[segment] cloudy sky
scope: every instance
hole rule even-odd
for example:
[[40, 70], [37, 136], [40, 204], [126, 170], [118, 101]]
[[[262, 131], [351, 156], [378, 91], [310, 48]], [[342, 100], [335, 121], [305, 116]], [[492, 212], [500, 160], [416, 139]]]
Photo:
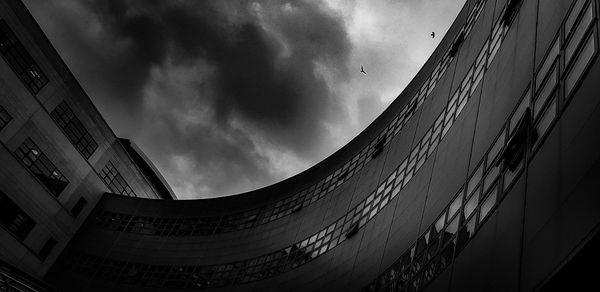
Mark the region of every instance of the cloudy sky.
[[[363, 130], [404, 88], [431, 54], [466, 0], [387, 0], [259, 1], [135, 0], [23, 0], [41, 27], [117, 135], [134, 140], [156, 165], [180, 198], [206, 198], [242, 192], [262, 187], [301, 172], [334, 152]], [[429, 34], [433, 30], [438, 35], [433, 40]], [[359, 73], [362, 64], [368, 74]]]

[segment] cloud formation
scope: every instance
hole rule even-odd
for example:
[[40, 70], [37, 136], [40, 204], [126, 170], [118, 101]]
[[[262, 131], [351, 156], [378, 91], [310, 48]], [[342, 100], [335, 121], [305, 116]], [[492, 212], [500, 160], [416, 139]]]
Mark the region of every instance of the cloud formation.
[[[461, 4], [443, 5], [444, 0], [407, 2], [371, 1], [261, 1], [132, 0], [39, 1], [29, 0], [26, 4], [106, 119], [119, 135], [136, 141], [158, 167], [181, 198], [197, 198], [224, 195], [257, 188], [297, 173], [325, 157], [344, 144], [375, 117], [406, 84], [435, 46], [432, 42], [423, 45], [417, 58], [408, 45], [415, 40], [401, 36], [421, 35], [420, 29], [403, 27], [403, 21], [414, 21], [414, 12], [433, 6], [460, 8]], [[369, 79], [359, 73], [357, 68], [364, 63]], [[446, 18], [450, 20], [456, 16], [452, 11]]]

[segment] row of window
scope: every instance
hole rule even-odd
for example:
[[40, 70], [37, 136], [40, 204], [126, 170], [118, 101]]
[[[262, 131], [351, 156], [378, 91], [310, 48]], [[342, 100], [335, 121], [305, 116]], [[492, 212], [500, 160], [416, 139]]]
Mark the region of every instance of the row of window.
[[[35, 61], [4, 20], [0, 19], [0, 52], [5, 60], [32, 94], [36, 95], [48, 82], [46, 75], [41, 70]], [[70, 182], [66, 178], [31, 139], [27, 138], [14, 152], [17, 158], [47, 189], [53, 196], [58, 197]], [[87, 160], [98, 147], [97, 143], [66, 103], [62, 101], [50, 114], [69, 139]], [[36, 223], [13, 202], [2, 193], [0, 197], [0, 218], [2, 226], [20, 240], [24, 240]], [[49, 238], [37, 254], [42, 260], [47, 257], [57, 243], [54, 238]], [[0, 131], [13, 119], [4, 107], [0, 106]], [[87, 202], [82, 196], [71, 209], [71, 214], [76, 217], [83, 209]]]
[[[538, 147], [547, 131], [557, 118], [558, 82], [556, 75], [561, 59], [567, 66], [571, 58], [569, 54], [560, 55], [559, 49], [568, 50], [570, 33], [588, 36], [579, 38], [574, 62], [583, 64], [572, 69], [564, 75], [565, 96], [568, 97], [571, 91], [568, 86], [568, 79], [580, 80], [585, 68], [595, 55], [596, 33], [591, 33], [593, 20], [593, 1], [577, 0], [564, 25], [566, 33], [555, 41], [537, 72], [532, 84], [538, 94], [532, 95], [529, 89], [478, 166], [449, 205], [443, 210], [441, 215], [397, 261], [381, 275], [363, 290], [366, 291], [416, 291], [422, 289], [447, 267], [466, 245], [506, 193], [521, 171], [529, 153]], [[578, 26], [572, 30], [566, 28], [573, 27], [574, 19], [578, 19]], [[563, 46], [558, 45], [559, 39], [563, 39]]]
[[[69, 182], [65, 177], [48, 158], [32, 140], [31, 138], [28, 138], [16, 149], [15, 154], [20, 161], [55, 197], [58, 197], [62, 191], [67, 186]], [[87, 202], [82, 196], [71, 210], [71, 214], [76, 217], [81, 211]]]
[[[450, 54], [446, 54], [444, 58], [433, 71], [432, 75], [426, 80], [421, 88], [399, 114], [369, 145], [338, 169], [319, 182], [287, 198], [262, 208], [233, 214], [199, 218], [157, 218], [145, 216], [132, 216], [125, 214], [100, 210], [95, 216], [94, 222], [101, 227], [121, 231], [167, 236], [189, 236], [215, 234], [239, 230], [270, 222], [299, 211], [304, 207], [315, 202], [330, 193], [357, 172], [371, 159], [375, 158], [408, 121], [432, 91], [448, 67], [453, 58]], [[461, 31], [462, 36], [468, 34], [482, 10], [485, 1], [481, 0], [475, 5]], [[466, 99], [462, 95], [463, 101], [460, 105], [464, 106]]]
[[0, 52], [6, 61], [19, 77], [26, 87], [35, 95], [48, 83], [48, 79], [28, 52], [24, 47], [4, 20], [0, 18]]
[[15, 155], [26, 168], [47, 188], [50, 193], [56, 197], [62, 192], [69, 182], [65, 177], [32, 140], [31, 138], [26, 138], [22, 144], [15, 150]]
[[[309, 237], [278, 251], [251, 259], [225, 264], [206, 266], [159, 266], [106, 259], [78, 253], [69, 253], [62, 262], [65, 268], [114, 279], [134, 285], [174, 288], [193, 287], [213, 287], [255, 281], [279, 274], [302, 265], [334, 248], [343, 241], [356, 235], [359, 230], [391, 201], [410, 180], [414, 174], [423, 164], [426, 158], [430, 156], [463, 108], [471, 94], [471, 86], [478, 86], [477, 76], [472, 83], [472, 76], [468, 75], [465, 79], [470, 80], [459, 88], [459, 93], [453, 98], [437, 120], [407, 158], [401, 164], [377, 189], [338, 220]], [[122, 231], [149, 234], [164, 234], [169, 227], [178, 230], [177, 235], [193, 234], [195, 220], [185, 219], [175, 219], [171, 222], [145, 217], [138, 217], [119, 214], [117, 218], [109, 212], [101, 211], [95, 220], [96, 224]], [[481, 67], [481, 61], [474, 63], [473, 68]], [[219, 221], [210, 223], [215, 225]]]

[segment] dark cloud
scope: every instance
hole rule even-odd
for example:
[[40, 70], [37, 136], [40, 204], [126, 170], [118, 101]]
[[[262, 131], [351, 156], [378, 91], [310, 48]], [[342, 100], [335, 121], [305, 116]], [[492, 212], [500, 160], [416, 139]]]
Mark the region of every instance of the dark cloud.
[[[258, 187], [282, 178], [286, 172], [273, 167], [277, 162], [271, 152], [286, 153], [311, 162], [332, 151], [325, 142], [329, 136], [326, 124], [346, 120], [345, 111], [327, 80], [346, 80], [349, 76], [347, 65], [352, 48], [342, 19], [327, 7], [314, 1], [283, 2], [279, 1], [206, 1], [90, 0], [82, 3], [32, 2], [28, 5], [50, 38], [58, 40], [55, 44], [116, 131], [137, 141], [162, 170], [175, 189], [183, 189], [178, 184], [187, 184], [198, 190], [223, 194]], [[192, 174], [182, 177], [182, 160]], [[41, 13], [64, 17], [43, 17]], [[179, 75], [170, 71], [191, 73]]]

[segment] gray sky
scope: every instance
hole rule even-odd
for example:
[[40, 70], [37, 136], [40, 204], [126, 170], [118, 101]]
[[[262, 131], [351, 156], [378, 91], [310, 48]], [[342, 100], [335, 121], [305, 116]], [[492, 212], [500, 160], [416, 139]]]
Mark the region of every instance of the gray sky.
[[[301, 1], [93, 0], [25, 0], [24, 2], [104, 117], [119, 136], [133, 139], [157, 166], [180, 198], [204, 198], [243, 192], [262, 187], [299, 173], [333, 153], [364, 129], [404, 88], [431, 54], [466, 0], [381, 0], [355, 1], [343, 0]], [[436, 38], [430, 38], [430, 31], [436, 31]], [[362, 64], [368, 74], [359, 73]]]

